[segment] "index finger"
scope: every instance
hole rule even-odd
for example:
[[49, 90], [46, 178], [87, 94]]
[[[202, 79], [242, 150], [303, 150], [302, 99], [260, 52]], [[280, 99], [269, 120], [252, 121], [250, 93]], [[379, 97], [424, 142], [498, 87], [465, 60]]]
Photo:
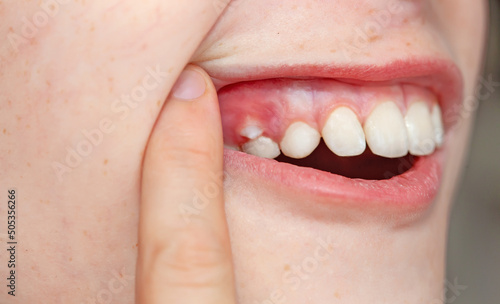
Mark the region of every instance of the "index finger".
[[191, 66], [184, 71], [162, 111], [149, 141], [143, 166], [142, 191], [139, 230], [139, 253], [137, 265], [136, 288], [136, 298], [138, 303], [235, 303], [232, 263], [228, 234], [223, 205], [222, 177], [223, 167], [223, 151], [222, 130], [216, 92], [208, 75], [200, 68]]

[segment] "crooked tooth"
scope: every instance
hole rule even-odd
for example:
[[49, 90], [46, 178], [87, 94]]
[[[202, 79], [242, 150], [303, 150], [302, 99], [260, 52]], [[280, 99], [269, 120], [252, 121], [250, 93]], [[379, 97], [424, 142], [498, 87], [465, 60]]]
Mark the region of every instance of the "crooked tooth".
[[245, 153], [251, 154], [260, 157], [272, 159], [280, 155], [280, 149], [277, 143], [273, 141], [273, 140], [269, 138], [264, 136], [259, 137], [251, 140], [243, 145], [242, 148]]
[[303, 122], [295, 122], [288, 127], [282, 140], [280, 144], [281, 150], [285, 155], [289, 157], [298, 159], [306, 157], [312, 153], [316, 148], [319, 145], [321, 137], [318, 131], [307, 124]]
[[367, 143], [373, 153], [380, 156], [391, 158], [395, 158], [405, 156], [408, 152], [408, 137], [403, 116], [395, 103], [390, 101], [379, 104], [375, 108], [365, 121], [364, 130]]
[[425, 102], [416, 102], [411, 104], [406, 113], [405, 120], [408, 134], [409, 146], [409, 152], [413, 155], [428, 155], [432, 153], [435, 148], [434, 131], [428, 106]]
[[332, 152], [340, 156], [354, 156], [362, 154], [365, 150], [366, 146], [365, 138], [365, 134], [356, 114], [350, 109], [346, 107], [339, 107], [331, 113], [322, 130], [322, 136], [326, 144]]
[[246, 127], [240, 131], [240, 135], [249, 139], [255, 139], [262, 135], [263, 134], [263, 130], [260, 127], [251, 125]]
[[441, 110], [438, 104], [434, 104], [431, 114], [431, 119], [433, 127], [434, 135], [434, 139], [436, 143], [437, 147], [441, 147], [443, 143], [444, 139], [444, 129], [443, 125], [442, 118]]

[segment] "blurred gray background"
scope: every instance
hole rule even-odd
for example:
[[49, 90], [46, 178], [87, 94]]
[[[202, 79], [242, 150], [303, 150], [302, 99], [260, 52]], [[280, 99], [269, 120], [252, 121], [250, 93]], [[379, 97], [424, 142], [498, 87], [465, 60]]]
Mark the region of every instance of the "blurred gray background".
[[[467, 286], [454, 291], [450, 287], [447, 294], [448, 304], [500, 304], [500, 130], [500, 89], [496, 89], [491, 99], [482, 102], [479, 107], [469, 155], [462, 180], [455, 201], [450, 218], [451, 222], [448, 243], [447, 276], [448, 281], [452, 282], [456, 279], [458, 284]], [[500, 0], [491, 1], [491, 18], [490, 35], [487, 60], [484, 75], [493, 74], [493, 81], [500, 82]]]

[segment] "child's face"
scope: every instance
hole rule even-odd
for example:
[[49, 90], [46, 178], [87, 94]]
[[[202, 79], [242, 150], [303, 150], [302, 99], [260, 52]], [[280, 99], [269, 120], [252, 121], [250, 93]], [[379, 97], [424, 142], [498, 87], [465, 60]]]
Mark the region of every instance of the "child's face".
[[[262, 303], [275, 292], [284, 294], [287, 303], [323, 302], [329, 298], [350, 303], [365, 303], [375, 295], [385, 294], [389, 302], [402, 303], [404, 299], [433, 300], [418, 298], [422, 294], [439, 296], [443, 275], [447, 213], [464, 154], [477, 92], [475, 82], [481, 66], [486, 27], [486, 1], [396, 1], [382, 0], [360, 1], [305, 1], [236, 0], [232, 3], [193, 57], [193, 61], [207, 70], [219, 89], [226, 145], [260, 157], [228, 151], [226, 155], [226, 203], [242, 303]], [[281, 151], [280, 161], [317, 169], [298, 168], [264, 159], [278, 155]], [[337, 113], [329, 131], [324, 129], [332, 112], [340, 107], [345, 109]], [[436, 105], [441, 111], [444, 130], [440, 130]], [[320, 134], [326, 142], [315, 150]], [[488, 94], [488, 86], [482, 85], [479, 94]], [[345, 178], [325, 173], [319, 170], [350, 177]], [[332, 258], [318, 258], [327, 253]], [[350, 127], [336, 132], [342, 125]], [[428, 283], [414, 282], [423, 279]]]

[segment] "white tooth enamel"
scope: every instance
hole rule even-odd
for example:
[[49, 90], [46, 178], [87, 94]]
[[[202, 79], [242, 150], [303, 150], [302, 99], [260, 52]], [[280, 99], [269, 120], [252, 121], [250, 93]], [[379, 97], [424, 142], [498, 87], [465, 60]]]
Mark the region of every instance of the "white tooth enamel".
[[421, 156], [422, 155], [428, 155], [435, 151], [434, 131], [428, 106], [425, 102], [416, 102], [411, 104], [406, 113], [405, 120], [408, 134], [409, 146], [409, 152], [413, 155]]
[[307, 124], [303, 122], [295, 122], [289, 126], [280, 144], [281, 150], [285, 155], [289, 157], [298, 159], [306, 157], [312, 153], [316, 148], [319, 144], [321, 137], [318, 131]]
[[262, 135], [263, 134], [263, 130], [260, 127], [256, 126], [248, 126], [241, 130], [240, 135], [249, 139], [255, 139]]
[[443, 125], [442, 118], [441, 110], [438, 104], [434, 104], [431, 114], [431, 119], [433, 127], [434, 135], [434, 139], [436, 143], [437, 147], [441, 147], [443, 143], [444, 139], [444, 129]]
[[322, 130], [322, 136], [326, 144], [332, 152], [340, 156], [354, 156], [362, 154], [365, 150], [366, 147], [365, 134], [356, 114], [350, 109], [346, 107], [339, 107], [331, 113]]
[[395, 158], [405, 156], [408, 152], [408, 138], [404, 118], [396, 104], [390, 101], [378, 104], [365, 121], [364, 130], [367, 143], [373, 153], [377, 155], [389, 158]]
[[269, 138], [264, 136], [257, 137], [258, 138], [251, 140], [243, 145], [242, 148], [245, 153], [251, 154], [259, 157], [272, 159], [280, 155], [280, 150], [278, 144]]
[[236, 151], [241, 151], [239, 148], [239, 147], [228, 145], [224, 144], [224, 148]]

